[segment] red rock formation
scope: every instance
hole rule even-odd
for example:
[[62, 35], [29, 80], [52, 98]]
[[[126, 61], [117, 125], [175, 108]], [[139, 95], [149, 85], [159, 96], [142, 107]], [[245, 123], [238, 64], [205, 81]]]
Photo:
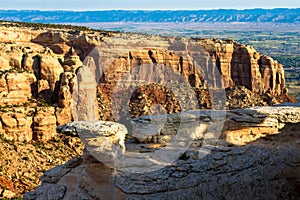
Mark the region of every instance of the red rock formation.
[[60, 125], [64, 124], [68, 122], [72, 121], [73, 117], [72, 115], [73, 103], [73, 99], [72, 95], [75, 85], [77, 85], [77, 78], [75, 73], [71, 72], [63, 72], [61, 76], [60, 85], [60, 89], [58, 93], [58, 101], [59, 105], [56, 109], [57, 124]]
[[32, 87], [35, 83], [36, 82], [36, 78], [33, 74], [25, 72], [23, 73], [13, 72], [9, 72], [4, 74], [0, 77], [0, 87], [1, 85], [0, 94], [1, 97], [0, 102], [0, 106], [9, 105], [18, 105], [27, 102], [28, 98], [32, 97], [33, 90], [32, 92], [33, 87]]
[[53, 107], [38, 107], [36, 111], [35, 115], [33, 119], [34, 123], [33, 130], [34, 128], [34, 137], [33, 135], [34, 140], [39, 141], [47, 141], [53, 138], [53, 137], [56, 133], [56, 118], [54, 114], [55, 110]]
[[56, 93], [59, 85], [60, 75], [64, 72], [63, 68], [60, 63], [58, 58], [50, 49], [46, 49], [45, 52], [45, 54], [39, 54], [40, 60], [40, 64], [39, 75], [41, 80], [46, 80], [49, 84], [50, 90], [53, 94]]
[[32, 126], [33, 121], [32, 116], [33, 111], [34, 113], [34, 109], [30, 108], [16, 108], [14, 109], [10, 109], [3, 112], [3, 110], [2, 109], [0, 120], [1, 118], [0, 133], [1, 133], [8, 139], [18, 141], [31, 141], [33, 137]]
[[[76, 113], [72, 113], [75, 95], [74, 90], [77, 83], [76, 71], [84, 64], [93, 68], [91, 78], [95, 75], [99, 83], [97, 96], [98, 100], [98, 112], [100, 119], [113, 120], [111, 99], [119, 81], [124, 77], [128, 75], [128, 71], [133, 70], [136, 77], [128, 77], [127, 82], [134, 81], [138, 82], [138, 77], [147, 77], [156, 81], [135, 90], [138, 96], [147, 95], [141, 99], [137, 99], [129, 105], [138, 105], [131, 111], [134, 116], [147, 113], [152, 105], [160, 104], [169, 114], [185, 108], [183, 104], [178, 107], [181, 98], [179, 94], [184, 94], [188, 90], [182, 86], [183, 81], [179, 77], [183, 78], [194, 89], [200, 108], [207, 108], [211, 106], [210, 92], [209, 88], [244, 86], [256, 94], [268, 93], [272, 97], [278, 98], [275, 102], [280, 102], [280, 97], [286, 101], [294, 101], [286, 92], [283, 66], [268, 56], [261, 55], [252, 47], [240, 44], [230, 40], [193, 39], [155, 36], [133, 34], [88, 32], [64, 30], [39, 30], [27, 29], [17, 30], [1, 27], [0, 40], [6, 43], [0, 44], [0, 112], [0, 133], [5, 134], [9, 138], [17, 137], [21, 140], [29, 140], [33, 137], [39, 140], [48, 140], [55, 133], [54, 124], [63, 124], [74, 119]], [[23, 109], [29, 107], [34, 110], [27, 116], [27, 111], [19, 115], [16, 110], [10, 108], [14, 106]], [[191, 95], [187, 95], [185, 104], [196, 108]], [[177, 89], [169, 90], [166, 79], [173, 84], [178, 84]], [[13, 129], [23, 130], [25, 136], [18, 132], [12, 134]], [[50, 107], [41, 111], [39, 106], [44, 106], [45, 102]], [[30, 131], [30, 120], [34, 124], [34, 128]], [[91, 52], [95, 46], [100, 46], [96, 51]], [[28, 120], [28, 125], [22, 125], [24, 120]], [[15, 43], [10, 43], [9, 34]], [[149, 68], [139, 68], [139, 66], [149, 66]], [[143, 104], [142, 99], [148, 99]], [[170, 93], [175, 95], [163, 96]], [[86, 58], [90, 53], [90, 58]]]
[[[226, 41], [205, 39], [201, 40], [197, 40], [197, 44], [202, 47], [188, 47], [190, 52], [194, 60], [177, 54], [170, 50], [151, 49], [148, 47], [144, 50], [130, 50], [128, 56], [122, 55], [111, 62], [104, 73], [103, 79], [100, 85], [104, 84], [106, 89], [110, 85], [114, 88], [115, 83], [119, 81], [130, 70], [137, 68], [138, 72], [135, 71], [136, 76], [140, 77], [151, 76], [156, 77], [160, 76], [163, 81], [167, 79], [166, 73], [153, 73], [148, 70], [142, 70], [137, 66], [149, 65], [158, 67], [160, 64], [171, 68], [174, 72], [178, 73], [188, 81], [190, 85], [196, 88], [204, 88], [208, 87], [213, 88], [221, 87], [226, 88], [236, 86], [244, 86], [253, 92], [253, 94], [263, 94], [267, 92], [271, 94], [271, 96], [281, 98], [281, 99], [271, 102], [280, 102], [283, 100], [282, 96], [285, 90], [285, 85], [284, 74], [282, 66], [268, 56], [260, 55], [253, 47], [240, 44], [230, 40]], [[133, 113], [141, 112], [146, 109], [146, 104], [145, 107], [138, 107]], [[209, 102], [202, 100], [200, 105], [210, 105]], [[152, 95], [152, 102], [158, 97]], [[110, 91], [105, 90], [101, 93], [106, 93]], [[204, 96], [207, 100], [209, 94]], [[261, 105], [265, 103], [256, 101]], [[171, 113], [174, 111], [168, 110], [167, 112]], [[135, 103], [138, 106], [143, 104]], [[167, 103], [162, 106], [166, 107]], [[270, 104], [266, 101], [266, 105]], [[263, 97], [258, 98], [263, 100]], [[110, 92], [114, 91], [112, 88]], [[204, 52], [200, 52], [204, 49]], [[154, 90], [152, 93], [155, 94]]]
[[[232, 79], [231, 64], [234, 49], [234, 45], [233, 41], [210, 40], [208, 40], [208, 39], [206, 40], [200, 40], [199, 42], [202, 47], [208, 52], [212, 61], [217, 67], [221, 74], [223, 83], [222, 84], [225, 88], [235, 85]], [[212, 69], [207, 69], [206, 74], [208, 70], [214, 70]]]
[[0, 58], [1, 64], [0, 69], [3, 70], [8, 70], [12, 68], [21, 68], [21, 63], [23, 54], [22, 52], [22, 48], [17, 46], [11, 45], [5, 45], [4, 47], [0, 48], [0, 53], [1, 51]]
[[274, 61], [271, 57], [263, 55], [265, 56], [261, 56], [259, 61], [260, 67], [260, 72], [262, 76], [262, 81], [264, 88], [264, 92], [269, 91], [271, 94], [276, 96], [281, 95], [284, 93], [285, 83], [284, 74], [284, 70], [281, 63], [280, 65], [275, 59]]

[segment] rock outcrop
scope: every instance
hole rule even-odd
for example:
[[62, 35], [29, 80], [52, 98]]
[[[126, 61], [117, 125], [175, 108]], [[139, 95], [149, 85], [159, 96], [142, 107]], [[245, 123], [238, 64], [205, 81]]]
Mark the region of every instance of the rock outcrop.
[[[299, 115], [300, 109], [297, 105], [270, 107], [260, 107], [228, 111], [225, 120], [225, 125], [223, 131], [223, 139], [204, 136], [201, 143], [191, 145], [180, 157], [171, 164], [156, 170], [142, 173], [138, 171], [130, 173], [125, 171], [117, 162], [120, 156], [115, 157], [116, 165], [105, 165], [98, 160], [103, 161], [104, 156], [93, 157], [97, 151], [108, 145], [113, 146], [118, 144], [118, 140], [113, 143], [100, 142], [100, 138], [109, 136], [112, 142], [116, 136], [115, 129], [118, 125], [101, 123], [101, 125], [88, 123], [84, 128], [91, 129], [79, 134], [86, 135], [84, 139], [89, 144], [81, 159], [73, 159], [63, 165], [58, 166], [46, 172], [41, 179], [43, 183], [36, 190], [25, 195], [23, 199], [50, 199], [50, 195], [58, 195], [62, 199], [93, 199], [97, 198], [114, 199], [191, 199], [199, 198], [204, 199], [218, 199], [222, 198], [231, 199], [276, 199], [280, 198], [289, 199], [298, 199], [300, 195], [299, 187], [300, 181], [299, 167], [300, 159], [299, 143], [300, 139], [298, 130], [300, 120]], [[154, 152], [163, 147], [148, 145], [146, 151], [138, 151], [142, 156], [150, 151]], [[148, 166], [139, 163], [140, 159], [130, 160], [131, 166], [148, 169]], [[131, 142], [126, 142], [126, 151], [133, 151]], [[199, 111], [200, 117], [209, 114], [203, 111]], [[184, 124], [192, 121], [185, 118]], [[137, 123], [146, 123], [141, 118]], [[159, 116], [153, 116], [153, 120], [159, 118]], [[111, 155], [111, 152], [106, 151], [107, 155]], [[100, 134], [102, 130], [106, 135]], [[245, 131], [245, 126], [250, 128]], [[125, 136], [118, 135], [121, 139]], [[120, 129], [120, 134], [124, 132]], [[205, 152], [205, 156], [200, 156]], [[80, 131], [84, 130], [79, 127]], [[84, 123], [79, 126], [84, 126]]]
[[1, 134], [4, 134], [7, 139], [17, 141], [31, 141], [33, 138], [33, 134], [32, 130], [33, 120], [32, 116], [34, 112], [35, 112], [33, 108], [16, 108], [14, 109], [8, 109], [4, 111], [2, 110], [1, 114], [0, 131]]
[[[269, 135], [277, 134], [288, 124], [295, 124], [300, 122], [300, 118], [299, 116], [300, 110], [299, 103], [294, 104], [273, 106], [255, 107], [244, 109], [235, 109], [228, 111], [224, 111], [220, 110], [218, 111], [198, 110], [183, 112], [176, 114], [170, 114], [147, 116], [142, 116], [132, 120], [132, 124], [134, 124], [133, 132], [129, 133], [139, 142], [148, 143], [156, 143], [164, 144], [170, 142], [173, 137], [178, 134], [178, 129], [184, 129], [188, 130], [187, 127], [196, 126], [207, 124], [206, 131], [211, 132], [215, 134], [215, 139], [219, 141], [225, 139], [227, 143], [238, 145], [243, 145]], [[162, 137], [170, 138], [167, 140], [158, 139]], [[217, 126], [222, 126], [218, 130]], [[188, 133], [188, 131], [182, 131]]]
[[21, 73], [15, 72], [6, 72], [8, 73], [1, 74], [0, 83], [1, 81], [1, 93], [0, 106], [9, 105], [14, 105], [18, 104], [21, 105], [26, 102], [33, 96], [33, 86], [36, 82], [36, 78], [33, 74], [26, 72]]
[[[95, 104], [95, 111], [88, 111], [95, 119], [118, 121], [123, 118], [137, 117], [157, 112], [170, 114], [191, 109], [222, 108], [234, 108], [258, 105], [268, 105], [294, 100], [287, 93], [282, 65], [268, 56], [261, 55], [252, 47], [240, 44], [230, 40], [192, 39], [176, 37], [165, 37], [145, 35], [94, 31], [77, 31], [66, 29], [56, 29], [50, 30], [19, 27], [13, 23], [8, 28], [6, 23], [1, 27], [0, 42], [0, 112], [5, 113], [9, 110], [8, 114], [1, 114], [1, 133], [8, 138], [15, 138], [19, 134], [12, 134], [11, 127], [24, 127], [24, 134], [28, 132], [28, 137], [17, 137], [21, 140], [30, 140], [30, 138], [40, 138], [37, 140], [48, 140], [53, 136], [54, 124], [59, 125], [75, 120], [85, 106], [79, 107], [76, 101], [80, 101], [79, 94], [84, 95], [85, 89], [79, 91], [77, 72], [81, 72], [83, 64], [87, 66], [91, 72], [88, 78], [97, 83], [98, 87], [90, 90], [97, 91], [96, 97], [98, 102], [89, 101], [82, 104]], [[225, 88], [245, 87], [254, 98], [242, 104], [232, 105], [244, 91], [235, 90], [235, 97], [228, 100], [227, 106], [223, 101], [226, 97]], [[17, 120], [23, 118], [16, 113], [27, 108], [32, 110], [28, 116], [25, 112], [27, 124], [23, 125]], [[44, 114], [46, 119], [51, 118], [46, 124], [50, 125], [48, 131], [45, 125], [38, 126], [37, 118], [42, 119]], [[41, 114], [39, 107], [49, 107]], [[8, 118], [15, 119], [9, 121], [13, 124], [8, 125]]]
[[[298, 174], [293, 171], [298, 170], [299, 158], [299, 143], [296, 135], [294, 139], [275, 148], [273, 143], [256, 143], [259, 137], [274, 138], [268, 135], [281, 131], [290, 126], [297, 129], [299, 110], [288, 108], [266, 108], [266, 111], [251, 109], [228, 112], [228, 118], [212, 118], [210, 110], [190, 111], [188, 110], [212, 108], [222, 113], [225, 108], [235, 108], [259, 105], [270, 105], [294, 100], [287, 93], [282, 65], [268, 56], [261, 55], [253, 48], [230, 40], [194, 39], [96, 31], [80, 31], [67, 29], [25, 28], [13, 23], [8, 27], [0, 26], [0, 138], [11, 143], [29, 141], [46, 142], [56, 137], [56, 126], [75, 120], [123, 120], [129, 131], [128, 135], [123, 125], [117, 126], [112, 122], [103, 122], [87, 137], [83, 137], [88, 150], [82, 158], [73, 160], [46, 173], [42, 179], [43, 183], [36, 191], [25, 195], [25, 199], [86, 199], [97, 198], [104, 199], [127, 198], [131, 199], [150, 198], [189, 198], [193, 195], [204, 198], [243, 198], [250, 193], [259, 198], [276, 197], [295, 199], [299, 196], [295, 191], [299, 183]], [[124, 141], [128, 153], [126, 159], [116, 165], [130, 171], [117, 171], [98, 162], [88, 151], [103, 152], [113, 157], [116, 149], [124, 156]], [[157, 168], [157, 163], [163, 165], [171, 160], [154, 159], [151, 154], [161, 148], [165, 149], [181, 158], [169, 166]], [[175, 150], [167, 146], [177, 134], [181, 121], [184, 134], [198, 132], [186, 141], [177, 141]], [[0, 194], [9, 197], [15, 192], [6, 179], [0, 177], [0, 183], [7, 185], [8, 189], [0, 188]], [[128, 172], [140, 167], [148, 168], [146, 172], [137, 176]], [[186, 152], [178, 151], [181, 144], [189, 144], [191, 141], [191, 146]], [[148, 130], [132, 132], [137, 126], [148, 124]], [[196, 149], [203, 144], [202, 153], [212, 152], [199, 160], [201, 152]], [[77, 127], [79, 131], [91, 128], [83, 123]], [[187, 114], [187, 118], [178, 117], [179, 110]], [[162, 158], [165, 154], [158, 150], [155, 157]], [[221, 133], [221, 140], [214, 137], [214, 132]], [[224, 119], [226, 123], [222, 133], [220, 129]], [[67, 131], [73, 134], [76, 129], [71, 127]], [[156, 114], [156, 118], [140, 115]], [[132, 124], [128, 123], [134, 117], [138, 119]], [[246, 145], [245, 147], [233, 147], [233, 145]], [[208, 134], [202, 134], [207, 126]], [[35, 159], [29, 156], [23, 159]], [[65, 143], [72, 143], [71, 139]], [[22, 176], [26, 174], [14, 173]], [[268, 189], [268, 185], [275, 186]], [[254, 143], [248, 146], [249, 141]]]
[[[44, 92], [45, 90], [49, 90], [50, 94], [56, 95], [58, 90], [59, 84], [60, 76], [64, 71], [62, 66], [59, 60], [57, 55], [53, 53], [51, 49], [46, 49], [44, 54], [40, 54], [39, 57], [39, 62], [40, 60], [39, 67], [39, 75], [38, 73], [39, 80], [46, 80], [48, 84], [48, 88], [47, 86], [44, 90], [39, 89], [39, 92]], [[52, 102], [54, 101], [54, 96], [51, 98], [53, 99], [49, 99], [51, 103]]]
[[37, 141], [48, 141], [52, 139], [56, 133], [56, 118], [54, 114], [54, 110], [55, 111], [53, 107], [38, 107], [34, 116], [34, 124], [33, 128], [34, 134], [34, 139]]

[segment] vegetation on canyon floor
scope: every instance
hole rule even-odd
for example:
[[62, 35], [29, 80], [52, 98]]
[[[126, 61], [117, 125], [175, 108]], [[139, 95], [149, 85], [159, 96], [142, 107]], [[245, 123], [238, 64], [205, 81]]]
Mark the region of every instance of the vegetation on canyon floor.
[[2, 199], [2, 194], [8, 189], [15, 197], [11, 199], [20, 199], [24, 193], [33, 189], [40, 184], [40, 178], [45, 171], [56, 166], [64, 163], [73, 157], [80, 156], [82, 153], [83, 146], [79, 138], [75, 138], [59, 134], [56, 137], [46, 143], [33, 141], [29, 142], [17, 142], [13, 140], [9, 140], [0, 135], [0, 183], [3, 187], [0, 190], [0, 198]]
[[[73, 138], [61, 135], [57, 135], [55, 138], [46, 143], [34, 142], [35, 141], [19, 143], [13, 140], [9, 140], [2, 137], [0, 139], [0, 152], [1, 158], [0, 165], [0, 184], [2, 185], [1, 181], [8, 183], [7, 187], [0, 189], [0, 195], [5, 192], [6, 188], [10, 188], [10, 183], [13, 182], [14, 187], [9, 189], [18, 196], [40, 184], [39, 178], [43, 173], [46, 170], [66, 161], [72, 157], [80, 155], [82, 150], [82, 145], [78, 138]], [[227, 98], [229, 107], [231, 108], [252, 106], [257, 105], [271, 105], [282, 102], [268, 94], [260, 96], [256, 96], [246, 88], [242, 87], [240, 88], [228, 88], [227, 92], [231, 98]], [[31, 23], [12, 23], [19, 27], [31, 27], [34, 29], [46, 29], [50, 28], [57, 29], [68, 29], [72, 34], [79, 30], [96, 31], [92, 29], [80, 26], [39, 24]], [[23, 106], [27, 107], [31, 105], [36, 109], [38, 107], [49, 107], [53, 106], [51, 102], [50, 103], [42, 100], [33, 98], [25, 104], [19, 106]], [[299, 59], [297, 55], [279, 55], [286, 63], [297, 64]], [[0, 108], [0, 111], [8, 113], [9, 111], [18, 112], [13, 110], [15, 107], [8, 105]], [[11, 71], [0, 71], [0, 75], [10, 72], [23, 73], [23, 70], [19, 71], [11, 68]], [[296, 85], [300, 78], [296, 75], [289, 78], [296, 79]], [[103, 100], [99, 95], [98, 100], [104, 106]], [[149, 103], [149, 110], [152, 105], [154, 103], [145, 101], [145, 104]], [[204, 96], [205, 91], [199, 91], [200, 96]], [[140, 109], [136, 106], [135, 110], [133, 110], [131, 114]], [[171, 100], [167, 99], [165, 103], [169, 103]], [[270, 38], [271, 43], [275, 38]], [[143, 97], [143, 90], [141, 93], [141, 97]], [[180, 157], [184, 160], [185, 156]], [[6, 26], [10, 26], [8, 22]], [[205, 101], [202, 105], [206, 105]], [[105, 111], [104, 107], [101, 111]], [[291, 41], [296, 43], [296, 40]], [[236, 36], [239, 34], [235, 32]], [[250, 44], [251, 40], [247, 42]], [[105, 114], [105, 112], [100, 113]]]

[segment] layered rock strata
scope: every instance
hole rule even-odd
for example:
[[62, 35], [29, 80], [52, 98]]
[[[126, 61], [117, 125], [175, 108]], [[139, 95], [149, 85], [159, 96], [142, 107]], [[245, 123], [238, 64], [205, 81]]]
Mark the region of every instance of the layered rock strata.
[[[299, 152], [300, 138], [297, 130], [300, 122], [299, 114], [300, 110], [299, 105], [291, 105], [277, 107], [260, 107], [228, 111], [226, 117], [221, 139], [210, 136], [207, 130], [200, 138], [200, 143], [195, 141], [180, 157], [171, 164], [152, 171], [141, 172], [148, 169], [148, 165], [141, 165], [140, 158], [133, 159], [127, 163], [129, 167], [136, 167], [137, 171], [129, 172], [123, 169], [126, 164], [126, 160], [119, 166], [117, 161], [121, 155], [115, 157], [116, 165], [102, 164], [103, 156], [98, 157], [95, 151], [107, 149], [111, 150], [99, 152], [111, 155], [112, 147], [116, 145], [122, 146], [124, 142], [119, 143], [124, 137], [124, 129], [119, 129], [120, 125], [112, 123], [107, 124], [98, 122], [93, 125], [86, 123], [85, 132], [78, 135], [84, 134], [88, 151], [86, 151], [81, 159], [73, 159], [64, 165], [58, 166], [46, 172], [42, 178], [43, 184], [34, 191], [26, 194], [23, 199], [49, 199], [54, 195], [58, 195], [60, 199], [93, 199], [97, 198], [112, 199], [193, 199], [197, 198], [210, 199], [228, 198], [233, 199], [276, 199], [280, 198], [289, 199], [298, 199], [300, 195], [299, 186], [300, 182], [299, 165], [300, 161]], [[138, 150], [141, 155], [157, 151], [164, 146], [155, 145], [133, 149], [131, 143], [127, 141], [124, 156]], [[203, 123], [208, 123], [211, 118], [212, 114], [204, 111], [199, 111], [197, 116], [201, 118]], [[181, 123], [188, 123], [192, 125], [196, 117], [188, 113], [182, 113], [185, 117]], [[149, 127], [149, 119], [143, 117], [135, 123], [146, 123], [148, 133], [153, 134], [154, 129]], [[80, 125], [72, 124], [82, 132], [84, 123]], [[179, 122], [173, 119], [174, 124]], [[145, 147], [144, 152], [140, 149]], [[153, 116], [152, 121], [157, 117]], [[102, 142], [107, 140], [111, 142]], [[173, 118], [177, 118], [175, 114]], [[111, 145], [110, 149], [107, 145]]]
[[[42, 141], [50, 139], [55, 132], [53, 128], [54, 124], [61, 125], [77, 118], [79, 110], [85, 110], [85, 106], [78, 109], [76, 102], [79, 98], [77, 93], [78, 81], [77, 73], [84, 64], [92, 71], [88, 76], [98, 84], [95, 106], [95, 119], [106, 119], [118, 121], [123, 118], [137, 117], [151, 113], [159, 104], [162, 113], [173, 113], [197, 108], [213, 108], [216, 98], [212, 98], [212, 94], [219, 89], [223, 90], [228, 87], [243, 86], [256, 95], [269, 94], [259, 102], [247, 103], [241, 107], [252, 105], [265, 105], [287, 101], [293, 101], [287, 93], [282, 65], [268, 56], [261, 55], [253, 48], [230, 40], [192, 39], [176, 37], [168, 37], [95, 31], [54, 30], [25, 28], [12, 23], [10, 27], [0, 26], [0, 131], [5, 137], [25, 141], [35, 138]], [[46, 124], [37, 119], [43, 115], [37, 107], [46, 107], [45, 118], [51, 116]], [[20, 137], [18, 131], [13, 133], [15, 129], [23, 130], [24, 136]], [[226, 105], [229, 109], [238, 107], [230, 105], [233, 101]], [[218, 107], [224, 108], [226, 104]], [[271, 101], [272, 97], [277, 100]]]

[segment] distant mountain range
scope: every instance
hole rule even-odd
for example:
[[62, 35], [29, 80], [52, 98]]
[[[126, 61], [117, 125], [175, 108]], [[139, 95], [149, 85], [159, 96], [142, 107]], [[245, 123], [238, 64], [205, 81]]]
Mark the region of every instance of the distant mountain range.
[[0, 20], [9, 21], [35, 22], [44, 23], [77, 23], [100, 22], [267, 22], [290, 23], [300, 23], [300, 8], [291, 9], [283, 8], [279, 8], [277, 9], [258, 9], [236, 10], [229, 9], [211, 10], [186, 10], [154, 11], [132, 10], [121, 10], [99, 11], [50, 11], [28, 10], [0, 10]]

